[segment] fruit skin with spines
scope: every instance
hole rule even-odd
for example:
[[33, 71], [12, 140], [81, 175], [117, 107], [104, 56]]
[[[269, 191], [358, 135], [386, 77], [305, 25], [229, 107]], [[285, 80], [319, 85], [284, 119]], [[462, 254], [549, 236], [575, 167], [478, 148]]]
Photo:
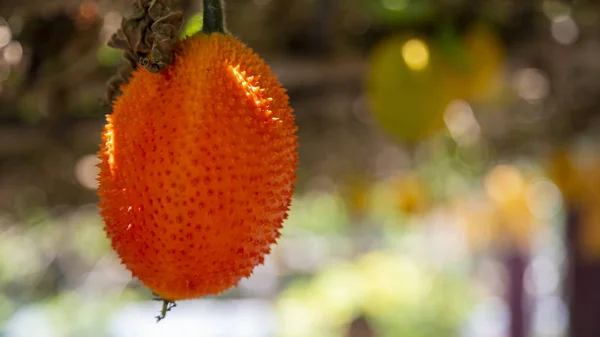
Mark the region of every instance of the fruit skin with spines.
[[124, 265], [146, 286], [163, 299], [174, 300], [188, 299], [217, 294], [234, 286], [242, 279], [250, 276], [254, 268], [262, 262], [277, 239], [291, 204], [298, 161], [296, 127], [288, 96], [262, 59], [233, 36], [219, 33], [200, 33], [181, 41], [181, 51], [175, 55], [173, 64], [157, 75], [138, 67], [114, 103], [101, 138], [99, 186], [100, 207], [107, 235]]

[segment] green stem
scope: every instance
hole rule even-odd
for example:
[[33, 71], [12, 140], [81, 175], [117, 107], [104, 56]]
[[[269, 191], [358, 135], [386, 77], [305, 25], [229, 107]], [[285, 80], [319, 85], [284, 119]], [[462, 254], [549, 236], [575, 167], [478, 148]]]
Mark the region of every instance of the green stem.
[[220, 33], [225, 34], [225, 20], [224, 11], [223, 0], [203, 0], [203, 27], [202, 32], [207, 34], [216, 33]]

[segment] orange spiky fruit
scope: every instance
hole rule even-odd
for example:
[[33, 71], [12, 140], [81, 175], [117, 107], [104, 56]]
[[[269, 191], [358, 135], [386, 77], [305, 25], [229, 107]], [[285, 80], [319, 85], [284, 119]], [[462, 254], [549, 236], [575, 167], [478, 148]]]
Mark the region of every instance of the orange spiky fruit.
[[138, 67], [127, 84], [122, 87], [122, 95], [114, 102], [113, 113], [108, 116], [99, 153], [101, 159], [99, 182], [100, 206], [106, 233], [125, 266], [146, 286], [164, 299], [175, 300], [196, 298], [219, 293], [237, 284], [242, 278], [250, 276], [254, 267], [262, 263], [277, 238], [290, 206], [296, 178], [297, 156], [296, 126], [287, 95], [262, 59], [232, 36], [219, 33], [200, 33], [181, 42], [181, 50], [170, 67], [156, 75]]

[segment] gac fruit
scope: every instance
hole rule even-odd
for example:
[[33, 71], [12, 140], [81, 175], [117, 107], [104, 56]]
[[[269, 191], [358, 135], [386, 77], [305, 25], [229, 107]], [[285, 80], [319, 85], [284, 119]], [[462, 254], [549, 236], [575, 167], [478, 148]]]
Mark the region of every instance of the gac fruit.
[[122, 95], [113, 103], [113, 113], [108, 115], [99, 155], [101, 159], [99, 181], [100, 210], [105, 223], [105, 231], [122, 262], [141, 282], [159, 296], [172, 301], [218, 294], [236, 285], [242, 278], [249, 277], [256, 266], [262, 263], [278, 237], [291, 203], [298, 161], [296, 127], [288, 96], [262, 59], [233, 36], [218, 33], [208, 34], [200, 33], [182, 41], [172, 65], [159, 74], [152, 74], [139, 66], [122, 90]]

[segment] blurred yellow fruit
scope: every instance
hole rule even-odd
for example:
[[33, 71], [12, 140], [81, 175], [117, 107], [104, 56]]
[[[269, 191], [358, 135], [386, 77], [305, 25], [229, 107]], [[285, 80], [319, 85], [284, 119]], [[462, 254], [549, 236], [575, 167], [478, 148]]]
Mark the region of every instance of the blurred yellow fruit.
[[462, 81], [444, 61], [441, 52], [430, 42], [424, 39], [414, 37], [394, 36], [383, 41], [373, 50], [370, 61], [367, 89], [372, 110], [379, 125], [392, 135], [403, 141], [414, 141], [424, 138], [443, 126], [443, 113], [447, 104], [454, 98], [460, 97], [460, 92], [464, 87]]
[[464, 45], [467, 61], [467, 75], [468, 80], [467, 91], [467, 99], [478, 100], [484, 100], [492, 98], [499, 93], [502, 83], [502, 67], [504, 63], [505, 53], [502, 43], [497, 35], [490, 27], [482, 24], [474, 24], [467, 32], [464, 38]]
[[465, 67], [461, 67], [442, 47], [431, 40], [419, 37], [394, 36], [382, 41], [373, 51], [371, 56], [367, 88], [372, 110], [379, 125], [390, 134], [403, 141], [416, 141], [424, 138], [443, 127], [443, 115], [448, 103], [455, 99], [478, 100], [486, 100], [495, 97], [500, 91], [502, 84], [502, 71], [505, 55], [501, 41], [491, 28], [482, 24], [476, 24], [469, 28], [462, 41], [458, 40], [454, 46], [463, 53]]

